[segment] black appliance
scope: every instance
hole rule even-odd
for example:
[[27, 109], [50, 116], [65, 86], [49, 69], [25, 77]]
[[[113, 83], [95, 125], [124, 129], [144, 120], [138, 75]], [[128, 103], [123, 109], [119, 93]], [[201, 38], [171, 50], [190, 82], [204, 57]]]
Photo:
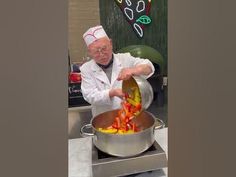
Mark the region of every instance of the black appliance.
[[[89, 103], [85, 101], [82, 95], [81, 90], [81, 82], [78, 82], [74, 83], [69, 80], [71, 79], [68, 79], [68, 104], [69, 108], [71, 107], [86, 106], [90, 105]], [[70, 55], [68, 55], [68, 72], [69, 70], [68, 77], [71, 72], [75, 72], [79, 73], [80, 71], [79, 66], [80, 68], [80, 64], [72, 64], [70, 59]]]
[[124, 158], [112, 156], [105, 153], [99, 150], [94, 146], [92, 148], [92, 166], [93, 176], [96, 177], [117, 176], [123, 176], [145, 172], [150, 171], [160, 170], [161, 169], [167, 167], [167, 160], [166, 155], [164, 151], [159, 144], [155, 141], [153, 145], [146, 151], [139, 155], [131, 157]]
[[85, 101], [82, 95], [81, 90], [81, 83], [69, 83], [68, 86], [68, 91], [69, 103], [68, 101], [69, 107], [87, 106], [90, 105], [89, 103]]

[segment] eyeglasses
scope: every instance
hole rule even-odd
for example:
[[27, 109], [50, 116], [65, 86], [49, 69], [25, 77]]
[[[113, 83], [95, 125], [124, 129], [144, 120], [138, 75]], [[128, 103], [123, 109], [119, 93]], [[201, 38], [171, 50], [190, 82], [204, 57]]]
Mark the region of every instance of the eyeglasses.
[[106, 52], [109, 48], [109, 46], [108, 45], [104, 45], [104, 46], [94, 49], [90, 51], [92, 54], [100, 54]]

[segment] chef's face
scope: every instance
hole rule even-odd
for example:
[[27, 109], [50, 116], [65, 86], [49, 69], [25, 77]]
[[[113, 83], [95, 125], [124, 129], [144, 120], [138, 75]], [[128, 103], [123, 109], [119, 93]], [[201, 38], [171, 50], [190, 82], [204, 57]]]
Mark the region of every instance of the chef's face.
[[95, 60], [96, 63], [104, 65], [107, 65], [110, 61], [111, 60], [113, 51], [112, 50], [112, 43], [110, 39], [105, 37], [100, 39], [99, 39], [88, 46], [88, 55]]

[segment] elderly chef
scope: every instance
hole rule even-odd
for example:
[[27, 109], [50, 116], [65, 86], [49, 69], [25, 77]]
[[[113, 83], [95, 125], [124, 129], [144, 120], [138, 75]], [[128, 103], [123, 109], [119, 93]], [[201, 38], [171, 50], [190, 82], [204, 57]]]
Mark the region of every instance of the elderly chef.
[[83, 64], [80, 69], [82, 78], [81, 88], [83, 96], [86, 101], [92, 105], [92, 115], [95, 116], [101, 113], [112, 110], [120, 108], [120, 104], [124, 95], [121, 88], [122, 86], [122, 80], [126, 80], [133, 76], [141, 75], [146, 78], [150, 77], [154, 72], [154, 67], [152, 63], [147, 59], [136, 58], [131, 56], [130, 53], [117, 54], [113, 53], [112, 42], [107, 35], [102, 26], [96, 26], [89, 29], [84, 33], [83, 38], [87, 46], [87, 51], [89, 56], [91, 60]]

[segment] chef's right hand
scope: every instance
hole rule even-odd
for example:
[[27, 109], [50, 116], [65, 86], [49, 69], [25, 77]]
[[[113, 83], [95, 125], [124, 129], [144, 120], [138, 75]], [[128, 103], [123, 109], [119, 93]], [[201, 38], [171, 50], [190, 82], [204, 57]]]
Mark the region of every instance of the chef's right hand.
[[115, 89], [111, 89], [109, 92], [109, 95], [111, 99], [112, 97], [116, 96], [122, 99], [124, 96], [124, 92], [123, 94], [122, 89], [116, 88]]

